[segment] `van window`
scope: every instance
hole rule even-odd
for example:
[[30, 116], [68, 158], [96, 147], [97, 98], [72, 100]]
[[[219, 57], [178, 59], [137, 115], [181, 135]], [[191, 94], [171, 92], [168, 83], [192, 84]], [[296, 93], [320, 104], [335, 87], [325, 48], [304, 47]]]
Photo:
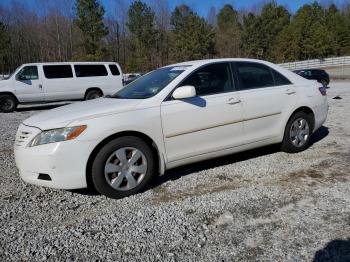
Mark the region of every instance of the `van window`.
[[27, 66], [23, 67], [17, 75], [16, 75], [18, 80], [35, 80], [39, 79], [37, 66]]
[[108, 74], [105, 66], [103, 65], [74, 65], [74, 67], [76, 74], [77, 77], [88, 77], [103, 76], [107, 76]]
[[112, 75], [120, 75], [120, 73], [117, 66], [115, 64], [111, 64], [110, 66], [109, 64], [109, 67], [111, 71]]
[[47, 65], [43, 66], [44, 73], [46, 78], [48, 79], [67, 78], [72, 78], [73, 76], [72, 69], [70, 65]]

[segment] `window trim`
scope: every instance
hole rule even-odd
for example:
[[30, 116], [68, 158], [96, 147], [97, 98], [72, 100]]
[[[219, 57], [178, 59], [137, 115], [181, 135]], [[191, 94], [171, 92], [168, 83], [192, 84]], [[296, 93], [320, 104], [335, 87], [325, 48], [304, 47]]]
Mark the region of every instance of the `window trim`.
[[[246, 91], [258, 89], [268, 88], [275, 87], [292, 85], [292, 82], [285, 76], [276, 70], [267, 65], [263, 63], [247, 61], [233, 61], [234, 62], [231, 62], [233, 69], [234, 67], [234, 72], [236, 79], [237, 77], [238, 85], [238, 90], [241, 91]], [[273, 85], [267, 86], [258, 87], [246, 88], [242, 88], [242, 81], [239, 75], [238, 70], [238, 63], [244, 63], [255, 64], [260, 66], [264, 66], [268, 68], [273, 80]], [[276, 81], [273, 71], [274, 71], [280, 74], [286, 78], [290, 83], [291, 84], [282, 85], [278, 85], [277, 86]]]
[[182, 86], [183, 82], [185, 81], [195, 73], [202, 69], [204, 67], [217, 64], [227, 64], [229, 68], [229, 76], [231, 84], [233, 88], [231, 92], [226, 92], [216, 93], [205, 95], [200, 96], [196, 95], [196, 97], [205, 97], [215, 95], [225, 94], [233, 92], [240, 91], [236, 88], [236, 84], [234, 79], [230, 61], [220, 61], [218, 62], [213, 62], [202, 65], [193, 71], [183, 79], [181, 80], [179, 84], [178, 84], [171, 90], [167, 96], [163, 101], [164, 102], [171, 101], [175, 101], [177, 100], [172, 97], [173, 92], [178, 88]]

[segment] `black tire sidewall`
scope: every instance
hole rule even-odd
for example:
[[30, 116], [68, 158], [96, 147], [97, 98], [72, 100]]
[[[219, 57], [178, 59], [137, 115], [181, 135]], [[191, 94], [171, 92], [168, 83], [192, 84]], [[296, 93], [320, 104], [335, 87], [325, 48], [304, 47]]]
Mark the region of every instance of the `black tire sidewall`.
[[[12, 112], [16, 109], [17, 105], [17, 100], [12, 95], [6, 94], [2, 94], [4, 95], [0, 95], [0, 112], [4, 113], [8, 113]], [[8, 99], [12, 100], [12, 104], [13, 104], [11, 108], [9, 109], [4, 110], [1, 106], [2, 101], [6, 99]]]
[[[312, 121], [312, 117], [310, 115], [303, 112], [297, 112], [290, 118], [286, 126], [284, 136], [282, 143], [282, 151], [290, 153], [297, 153], [303, 151], [309, 147], [310, 143], [310, 141], [313, 129]], [[294, 146], [291, 140], [290, 139], [290, 130], [292, 125], [294, 121], [298, 119], [298, 118], [302, 118], [306, 120], [309, 126], [309, 135], [307, 141], [303, 146], [299, 147]]]
[[[144, 141], [137, 137], [128, 136], [115, 139], [105, 145], [97, 154], [94, 160], [92, 167], [92, 179], [94, 186], [98, 192], [108, 197], [112, 198], [117, 199], [132, 195], [143, 191], [148, 185], [154, 175], [155, 171], [154, 155], [151, 149]], [[105, 179], [104, 172], [105, 163], [112, 153], [123, 147], [132, 147], [136, 148], [142, 152], [145, 156], [147, 161], [147, 171], [144, 178], [138, 186], [130, 190], [126, 191], [119, 191], [112, 188]]]

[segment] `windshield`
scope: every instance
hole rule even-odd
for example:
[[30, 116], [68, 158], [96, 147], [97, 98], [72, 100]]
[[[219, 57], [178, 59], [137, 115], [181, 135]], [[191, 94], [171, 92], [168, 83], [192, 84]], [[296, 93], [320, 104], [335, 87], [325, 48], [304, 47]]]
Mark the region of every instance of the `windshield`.
[[167, 67], [158, 69], [151, 72], [143, 76], [132, 82], [111, 97], [117, 98], [126, 99], [144, 99], [149, 98], [154, 96], [158, 93], [177, 77], [183, 72], [185, 71], [188, 66], [176, 66], [172, 67]]

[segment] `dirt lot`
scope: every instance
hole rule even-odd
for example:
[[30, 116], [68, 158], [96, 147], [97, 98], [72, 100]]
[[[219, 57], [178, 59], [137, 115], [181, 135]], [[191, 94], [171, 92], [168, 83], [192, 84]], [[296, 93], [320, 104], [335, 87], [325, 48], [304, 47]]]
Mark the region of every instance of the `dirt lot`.
[[[170, 171], [156, 181], [151, 189], [141, 194], [120, 200], [112, 200], [86, 190], [66, 191], [43, 188], [24, 184], [20, 179], [14, 163], [12, 147], [16, 130], [22, 120], [51, 106], [27, 106], [12, 114], [0, 114], [0, 260], [62, 260], [168, 261], [344, 261], [350, 261], [350, 82], [331, 83], [329, 91], [330, 112], [326, 124], [314, 134], [312, 147], [304, 152], [293, 155], [279, 152], [277, 147], [268, 147], [183, 167]], [[343, 99], [339, 100], [332, 99], [338, 95]]]

